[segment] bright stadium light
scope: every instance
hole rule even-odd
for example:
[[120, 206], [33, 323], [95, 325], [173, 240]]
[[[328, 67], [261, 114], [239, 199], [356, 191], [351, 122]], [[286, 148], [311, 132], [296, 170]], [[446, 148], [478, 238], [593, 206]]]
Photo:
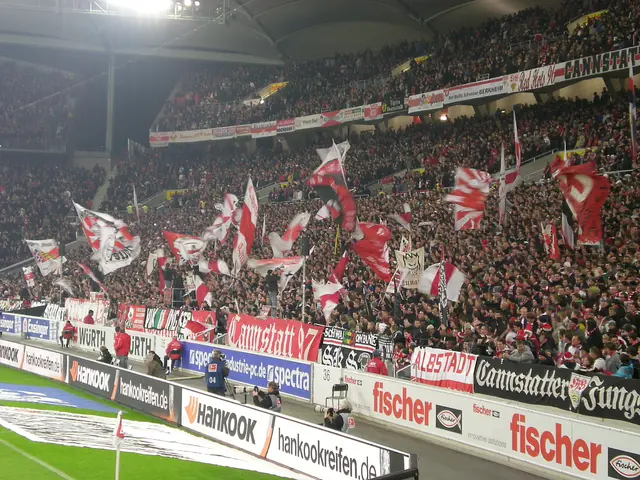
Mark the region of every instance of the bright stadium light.
[[171, 0], [109, 0], [109, 4], [118, 8], [131, 10], [139, 14], [148, 14], [152, 15], [166, 12], [173, 7], [173, 3]]
[[190, 7], [192, 5], [192, 1], [190, 0], [184, 0], [184, 6], [186, 7]]

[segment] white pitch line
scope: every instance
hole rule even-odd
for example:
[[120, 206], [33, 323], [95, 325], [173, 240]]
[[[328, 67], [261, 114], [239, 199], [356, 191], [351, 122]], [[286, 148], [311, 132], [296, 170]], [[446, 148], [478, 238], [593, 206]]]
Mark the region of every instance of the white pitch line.
[[12, 444], [7, 441], [0, 439], [0, 443], [8, 447], [19, 454], [43, 467], [62, 478], [66, 480], [76, 480], [68, 475], [52, 466], [43, 461], [16, 447]]

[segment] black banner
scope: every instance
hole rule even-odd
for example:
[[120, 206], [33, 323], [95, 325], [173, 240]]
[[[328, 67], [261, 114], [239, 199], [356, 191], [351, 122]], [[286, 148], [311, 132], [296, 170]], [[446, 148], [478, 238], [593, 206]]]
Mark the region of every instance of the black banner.
[[406, 109], [405, 99], [404, 92], [400, 91], [394, 92], [389, 92], [384, 95], [382, 105], [382, 110], [384, 114], [389, 113], [400, 111]]
[[474, 393], [484, 394], [529, 404], [543, 404], [589, 416], [621, 420], [640, 425], [640, 380], [626, 380], [621, 378], [533, 364], [522, 364], [480, 356], [477, 361], [474, 376]]
[[181, 397], [179, 389], [166, 382], [133, 372], [122, 370], [119, 376], [119, 381], [116, 387], [114, 400], [120, 403], [131, 407], [137, 410], [154, 416], [170, 422], [176, 423], [180, 420], [177, 417], [180, 408], [176, 408], [176, 402]]
[[393, 341], [391, 336], [385, 335], [380, 335], [369, 332], [356, 332], [338, 327], [330, 326], [325, 328], [323, 335], [323, 342], [322, 363], [325, 365], [356, 370], [364, 370], [372, 356], [373, 350], [380, 349], [383, 361], [392, 361], [393, 357]]
[[120, 371], [113, 366], [71, 355], [68, 355], [67, 362], [67, 383], [72, 386], [77, 387], [104, 398], [114, 400]]

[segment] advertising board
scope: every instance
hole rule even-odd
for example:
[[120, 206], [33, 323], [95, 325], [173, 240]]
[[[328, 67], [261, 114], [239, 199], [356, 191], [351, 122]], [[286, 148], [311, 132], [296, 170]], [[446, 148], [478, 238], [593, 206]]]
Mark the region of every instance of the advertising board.
[[15, 314], [1, 313], [0, 316], [0, 332], [11, 334], [20, 334], [21, 330], [21, 323]]
[[24, 351], [24, 346], [19, 344], [14, 343], [2, 340], [0, 340], [0, 364], [11, 366], [17, 368], [21, 368], [23, 363]]
[[[103, 344], [112, 351], [115, 339], [115, 327], [105, 327], [94, 325], [76, 324], [77, 333], [72, 343], [78, 348], [82, 350], [97, 352]], [[144, 360], [150, 350], [156, 350], [156, 343], [157, 337], [152, 334], [133, 331], [127, 331], [131, 338], [131, 344], [129, 354], [130, 358], [138, 360]]]
[[36, 374], [60, 381], [64, 381], [64, 355], [60, 353], [42, 349], [27, 345], [24, 351], [24, 357], [22, 369]]
[[17, 316], [16, 319], [22, 322], [22, 328], [27, 338], [44, 340], [49, 341], [57, 341], [58, 326], [58, 322], [44, 318], [28, 316]]
[[254, 353], [240, 351], [221, 346], [198, 342], [187, 341], [182, 343], [183, 347], [181, 368], [193, 371], [203, 373], [214, 349], [220, 350], [226, 357], [230, 381], [258, 387], [265, 390], [269, 381], [276, 381], [280, 386], [281, 393], [309, 401], [311, 397], [311, 383], [313, 368], [310, 363]]
[[[179, 391], [181, 387], [175, 387], [173, 384], [144, 375], [125, 370], [119, 370], [119, 380], [115, 387], [115, 395], [111, 397], [118, 402], [167, 421], [176, 423], [178, 422], [177, 415], [180, 409], [175, 403], [180, 400], [181, 396]], [[116, 367], [112, 367], [115, 372]]]
[[79, 357], [71, 355], [67, 355], [65, 382], [72, 386], [79, 388], [104, 398], [113, 399], [115, 398], [119, 377], [120, 370], [110, 365], [92, 361]]

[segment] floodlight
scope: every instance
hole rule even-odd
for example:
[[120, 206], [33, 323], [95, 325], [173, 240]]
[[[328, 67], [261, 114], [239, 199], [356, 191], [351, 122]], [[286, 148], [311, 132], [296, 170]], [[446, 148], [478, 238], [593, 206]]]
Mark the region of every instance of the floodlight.
[[448, 120], [448, 116], [446, 114], [442, 114], [441, 116], [440, 114], [440, 119], [443, 123], [444, 122]]
[[184, 0], [184, 6], [186, 7], [190, 7], [192, 3], [192, 1], [190, 0]]
[[140, 14], [157, 14], [167, 12], [172, 6], [172, 0], [109, 0], [108, 3], [121, 9], [128, 9]]

